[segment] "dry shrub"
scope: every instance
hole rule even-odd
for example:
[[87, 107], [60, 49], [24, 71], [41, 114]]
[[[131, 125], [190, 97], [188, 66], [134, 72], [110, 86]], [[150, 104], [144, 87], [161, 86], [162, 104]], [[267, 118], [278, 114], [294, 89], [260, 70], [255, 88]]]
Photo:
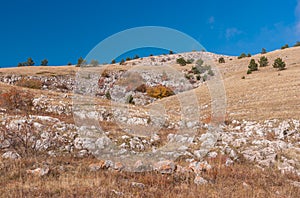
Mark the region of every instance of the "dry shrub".
[[41, 89], [43, 84], [42, 83], [40, 80], [32, 79], [27, 79], [23, 78], [17, 82], [16, 85], [18, 86], [30, 88], [35, 89]]
[[144, 93], [147, 91], [147, 86], [144, 84], [142, 84], [136, 88], [135, 91], [139, 92]]
[[151, 87], [147, 88], [147, 93], [150, 97], [159, 98], [159, 99], [173, 95], [174, 95], [174, 94], [173, 90], [168, 87], [162, 85], [158, 85], [154, 87]]
[[15, 88], [13, 88], [8, 91], [8, 92], [0, 94], [0, 105], [4, 108], [8, 110], [19, 110], [30, 111], [32, 106], [34, 105], [32, 103], [33, 97], [34, 96], [27, 92], [18, 90]]

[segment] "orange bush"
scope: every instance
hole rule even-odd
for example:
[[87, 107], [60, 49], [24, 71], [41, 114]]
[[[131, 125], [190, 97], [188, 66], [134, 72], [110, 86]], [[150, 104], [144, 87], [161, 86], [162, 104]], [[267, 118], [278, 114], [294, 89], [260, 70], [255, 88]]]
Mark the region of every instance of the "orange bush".
[[173, 95], [174, 95], [174, 94], [173, 90], [168, 87], [162, 85], [158, 85], [154, 87], [148, 87], [146, 91], [149, 96], [152, 97], [157, 98], [161, 98], [159, 99], [166, 97]]
[[15, 84], [18, 86], [25, 87], [35, 89], [41, 89], [42, 87], [42, 82], [40, 80], [32, 79], [25, 79], [23, 78]]

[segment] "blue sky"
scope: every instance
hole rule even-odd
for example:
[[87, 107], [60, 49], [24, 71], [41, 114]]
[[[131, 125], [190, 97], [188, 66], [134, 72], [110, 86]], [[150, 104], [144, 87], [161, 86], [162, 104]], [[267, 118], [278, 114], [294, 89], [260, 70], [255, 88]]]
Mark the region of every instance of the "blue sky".
[[147, 1], [135, 0], [122, 1], [110, 0], [50, 0], [1, 0], [0, 22], [1, 26], [0, 33], [0, 67], [14, 66], [31, 56], [38, 65], [43, 58], [49, 59], [49, 65], [63, 65], [69, 62], [75, 63], [80, 56], [85, 57], [92, 48], [107, 37], [126, 29], [141, 26], [162, 26], [176, 29], [185, 33], [196, 39], [209, 51], [232, 55], [238, 55], [242, 52], [251, 53], [259, 53], [263, 47], [270, 51], [279, 48], [286, 43], [292, 45], [300, 39], [300, 0], [267, 0], [229, 1], [214, 0], [210, 1], [192, 0], [181, 1], [177, 0], [168, 1], [156, 0]]

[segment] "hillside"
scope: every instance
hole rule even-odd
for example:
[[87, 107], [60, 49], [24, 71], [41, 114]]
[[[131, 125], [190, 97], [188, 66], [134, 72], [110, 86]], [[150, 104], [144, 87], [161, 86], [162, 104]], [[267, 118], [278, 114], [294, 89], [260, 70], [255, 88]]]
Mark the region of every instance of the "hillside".
[[[74, 191], [81, 196], [109, 196], [140, 197], [161, 196], [174, 197], [178, 192], [188, 197], [197, 195], [219, 197], [225, 194], [229, 197], [249, 196], [254, 197], [296, 197], [300, 190], [300, 113], [300, 91], [300, 46], [263, 54], [269, 59], [269, 65], [247, 75], [250, 59], [260, 60], [261, 54], [240, 59], [236, 57], [220, 55], [206, 52], [194, 52], [179, 54], [155, 56], [126, 61], [124, 65], [114, 64], [96, 68], [90, 67], [82, 68], [71, 66], [47, 67], [24, 67], [0, 69], [0, 149], [0, 185], [6, 187], [0, 190], [0, 194], [7, 195], [9, 190], [15, 195], [60, 196], [66, 197]], [[271, 66], [278, 56], [286, 62], [286, 69], [281, 72]], [[193, 59], [193, 63], [182, 66], [176, 63], [177, 58]], [[194, 72], [198, 58], [204, 59], [201, 72]], [[215, 114], [219, 110], [211, 108], [215, 103], [225, 113]], [[219, 63], [219, 57], [224, 57], [226, 63]], [[147, 153], [141, 159], [139, 153]], [[101, 131], [96, 127], [101, 125]]]

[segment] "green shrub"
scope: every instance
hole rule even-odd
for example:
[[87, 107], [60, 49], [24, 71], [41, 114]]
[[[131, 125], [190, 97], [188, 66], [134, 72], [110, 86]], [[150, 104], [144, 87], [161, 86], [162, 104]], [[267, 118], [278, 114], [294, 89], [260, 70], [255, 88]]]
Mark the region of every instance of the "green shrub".
[[126, 62], [124, 61], [126, 60], [122, 59], [119, 64], [122, 65]]
[[240, 59], [247, 57], [248, 56], [244, 53], [243, 53], [237, 58]]
[[109, 91], [108, 90], [105, 94], [106, 99], [111, 100], [111, 95]]
[[134, 59], [139, 59], [139, 57], [140, 56], [136, 55], [135, 54]]
[[268, 65], [269, 63], [267, 57], [263, 56], [259, 58], [261, 59], [259, 61], [258, 60], [260, 67], [264, 67]]
[[116, 62], [116, 60], [114, 58], [111, 62], [111, 64], [115, 64]]
[[174, 54], [174, 53], [171, 49], [169, 52], [170, 55]]
[[284, 70], [286, 66], [286, 63], [280, 58], [278, 58], [274, 61], [273, 66], [273, 67], [278, 69], [279, 70]]
[[76, 67], [84, 66], [86, 63], [86, 61], [81, 57], [80, 57], [77, 62]]
[[245, 79], [245, 75], [244, 77], [243, 75], [241, 79]]
[[182, 65], [180, 66], [185, 66], [187, 63], [184, 58], [180, 57], [182, 58], [180, 58], [176, 60], [177, 64]]
[[27, 66], [33, 66], [35, 64], [32, 58], [30, 57], [29, 57], [26, 62], [24, 62], [18, 63], [18, 67]]
[[220, 63], [225, 63], [225, 59], [222, 57], [220, 57], [218, 61]]
[[251, 74], [252, 72], [249, 68], [247, 71], [247, 74]]
[[48, 65], [48, 61], [49, 60], [45, 59], [41, 61], [41, 66], [47, 66]]
[[267, 52], [265, 48], [262, 48], [261, 54], [266, 54]]
[[27, 66], [33, 66], [35, 64], [32, 58], [30, 56], [27, 60]]
[[196, 66], [202, 66], [204, 62], [202, 59], [198, 59], [196, 62]]
[[69, 61], [67, 65], [70, 66], [73, 64], [70, 62]]
[[131, 59], [132, 58], [128, 57], [127, 56], [126, 61], [130, 61]]
[[210, 69], [208, 71], [208, 75], [213, 76], [214, 76], [214, 72]]
[[188, 64], [192, 64], [194, 61], [194, 59], [189, 59], [185, 62]]
[[247, 55], [247, 57], [251, 57], [252, 56], [249, 52]]
[[126, 100], [126, 103], [131, 104], [135, 105], [133, 104], [135, 104], [134, 99], [132, 95], [129, 95]]
[[280, 48], [283, 49], [289, 48], [289, 46], [290, 45], [286, 44]]
[[294, 46], [295, 47], [296, 47], [300, 46], [300, 42], [298, 40]]
[[206, 74], [202, 77], [203, 81], [203, 82], [207, 81], [208, 76]]
[[258, 69], [258, 65], [255, 61], [254, 59], [251, 59], [249, 64], [248, 67], [251, 72], [253, 71], [257, 71]]

